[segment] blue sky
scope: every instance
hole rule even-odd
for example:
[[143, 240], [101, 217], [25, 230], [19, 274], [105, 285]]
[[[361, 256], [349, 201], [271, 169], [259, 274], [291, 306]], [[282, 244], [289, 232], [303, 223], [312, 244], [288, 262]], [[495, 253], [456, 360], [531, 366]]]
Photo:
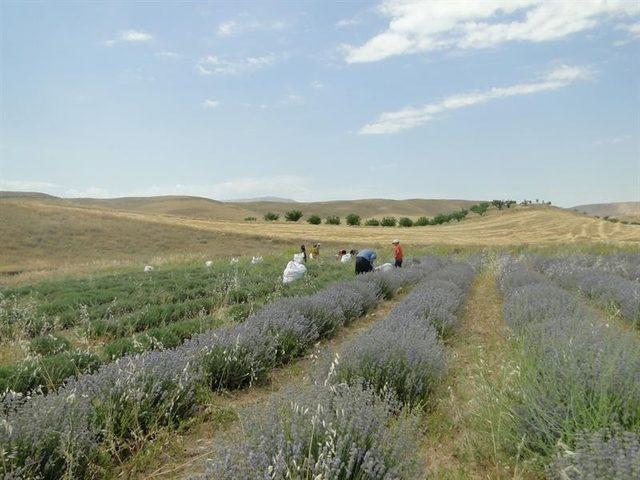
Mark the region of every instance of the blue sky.
[[42, 191], [58, 195], [104, 197], [136, 195], [184, 194], [226, 199], [273, 195], [305, 200], [368, 198], [541, 198], [566, 207], [582, 203], [640, 200], [640, 5], [633, 1], [540, 2], [536, 0], [468, 2], [193, 2], [189, 3], [77, 2], [21, 2], [1, 1], [0, 189]]

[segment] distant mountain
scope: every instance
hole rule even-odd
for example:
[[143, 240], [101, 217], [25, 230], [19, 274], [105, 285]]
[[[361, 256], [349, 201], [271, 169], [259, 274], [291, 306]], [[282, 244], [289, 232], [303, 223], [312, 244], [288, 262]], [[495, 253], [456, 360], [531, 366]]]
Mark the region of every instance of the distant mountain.
[[595, 204], [579, 205], [571, 208], [572, 211], [584, 212], [590, 215], [596, 215], [601, 217], [608, 216], [623, 219], [636, 219], [640, 218], [640, 202], [615, 202], [611, 203], [605, 203]]
[[0, 198], [42, 198], [55, 199], [60, 198], [55, 196], [43, 193], [37, 192], [10, 191], [0, 191]]
[[289, 203], [297, 203], [296, 200], [291, 199], [272, 196], [263, 196], [263, 197], [229, 200], [225, 202], [230, 203], [242, 203], [263, 202]]

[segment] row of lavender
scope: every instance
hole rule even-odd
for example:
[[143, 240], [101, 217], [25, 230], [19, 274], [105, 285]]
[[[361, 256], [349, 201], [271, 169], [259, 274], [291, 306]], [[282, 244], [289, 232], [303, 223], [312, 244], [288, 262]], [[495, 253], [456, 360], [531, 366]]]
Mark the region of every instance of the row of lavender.
[[[637, 276], [640, 272], [640, 255], [626, 254], [619, 254], [605, 257], [594, 255], [575, 255], [556, 257], [534, 255], [528, 256], [528, 260], [535, 269], [543, 274], [548, 275], [565, 288], [578, 290], [605, 308], [613, 308], [640, 329], [640, 281]], [[633, 263], [638, 258], [638, 264]]]
[[509, 428], [501, 436], [504, 444], [513, 448], [514, 454], [527, 453], [529, 457], [545, 465], [551, 478], [570, 480], [577, 479], [623, 479], [640, 478], [640, 345], [635, 338], [603, 324], [588, 307], [575, 296], [553, 283], [542, 274], [529, 270], [525, 264], [505, 256], [500, 260], [498, 281], [505, 298], [504, 307], [505, 319], [516, 335], [518, 371], [512, 388], [503, 400], [503, 407], [508, 410]]
[[394, 308], [388, 317], [346, 345], [334, 360], [328, 359], [311, 385], [274, 396], [269, 404], [250, 408], [243, 416], [243, 438], [220, 446], [214, 458], [207, 461], [203, 479], [283, 479], [288, 478], [385, 479], [414, 478], [416, 471], [415, 444], [420, 408], [446, 373], [444, 349], [441, 338], [454, 330], [458, 323], [458, 313], [474, 274], [474, 269], [469, 263], [453, 263], [431, 274], [404, 300]]
[[177, 348], [128, 356], [100, 368], [97, 372], [70, 379], [56, 392], [27, 398], [17, 395], [4, 397], [0, 429], [0, 472], [7, 478], [98, 478], [104, 476], [112, 458], [119, 458], [144, 442], [160, 428], [176, 426], [180, 421], [193, 415], [199, 407], [202, 389], [206, 387], [215, 391], [245, 387], [267, 380], [272, 369], [298, 356], [320, 339], [331, 336], [338, 328], [363, 315], [385, 297], [391, 297], [402, 285], [415, 284], [444, 261], [432, 255], [401, 270], [371, 274], [335, 284], [313, 295], [279, 300], [265, 307], [241, 324], [218, 329], [198, 335]]

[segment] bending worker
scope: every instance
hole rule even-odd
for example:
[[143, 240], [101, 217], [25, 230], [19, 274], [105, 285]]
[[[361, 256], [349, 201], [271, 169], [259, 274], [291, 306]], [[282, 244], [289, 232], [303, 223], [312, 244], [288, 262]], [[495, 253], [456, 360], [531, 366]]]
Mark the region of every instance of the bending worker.
[[393, 245], [393, 250], [394, 258], [395, 262], [394, 265], [397, 269], [402, 267], [403, 259], [403, 249], [401, 245], [400, 244], [399, 240], [395, 239], [392, 243]]
[[365, 249], [356, 254], [356, 258], [355, 271], [356, 275], [365, 273], [369, 272], [373, 270], [373, 265], [377, 257], [377, 255], [375, 251], [369, 249]]

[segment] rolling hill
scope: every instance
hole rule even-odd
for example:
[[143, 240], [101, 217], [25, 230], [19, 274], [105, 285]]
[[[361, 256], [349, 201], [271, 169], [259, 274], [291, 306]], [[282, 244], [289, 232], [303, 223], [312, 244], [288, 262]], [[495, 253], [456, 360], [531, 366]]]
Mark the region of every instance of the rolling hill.
[[325, 217], [329, 215], [336, 215], [342, 217], [354, 212], [363, 218], [380, 217], [388, 215], [416, 217], [423, 216], [431, 217], [441, 213], [445, 213], [475, 205], [478, 201], [439, 199], [416, 199], [400, 200], [378, 199], [364, 199], [362, 200], [347, 200], [320, 202], [298, 202], [294, 203], [271, 201], [247, 202], [238, 203], [234, 202], [227, 202], [231, 205], [240, 206], [254, 212], [256, 216], [262, 216], [268, 212], [277, 212], [281, 213], [295, 208], [302, 211], [306, 216], [316, 214]]
[[[323, 242], [329, 251], [338, 246], [360, 248], [379, 245], [384, 253], [393, 238], [399, 237], [408, 248], [423, 246], [499, 246], [592, 243], [640, 246], [640, 226], [609, 222], [555, 207], [539, 206], [520, 206], [502, 211], [492, 209], [484, 216], [470, 216], [464, 221], [435, 226], [407, 228], [351, 227], [344, 225], [310, 225], [305, 222], [249, 222], [241, 220], [246, 212], [236, 206], [194, 197], [163, 197], [150, 199], [74, 200], [42, 198], [13, 197], [0, 199], [0, 276], [6, 278], [58, 271], [90, 271], [118, 266], [163, 261], [180, 258], [223, 257], [266, 254], [272, 252], [296, 249], [300, 243]], [[359, 201], [360, 207], [369, 214], [397, 214], [399, 206], [393, 201]], [[435, 201], [398, 201], [409, 215], [408, 204], [417, 209]], [[332, 206], [343, 202], [328, 202], [336, 213], [341, 211]], [[238, 217], [225, 220], [225, 215]]]
[[614, 203], [588, 204], [572, 207], [572, 210], [583, 212], [592, 215], [596, 215], [601, 217], [608, 216], [621, 219], [636, 220], [640, 220], [640, 202], [616, 202]]

